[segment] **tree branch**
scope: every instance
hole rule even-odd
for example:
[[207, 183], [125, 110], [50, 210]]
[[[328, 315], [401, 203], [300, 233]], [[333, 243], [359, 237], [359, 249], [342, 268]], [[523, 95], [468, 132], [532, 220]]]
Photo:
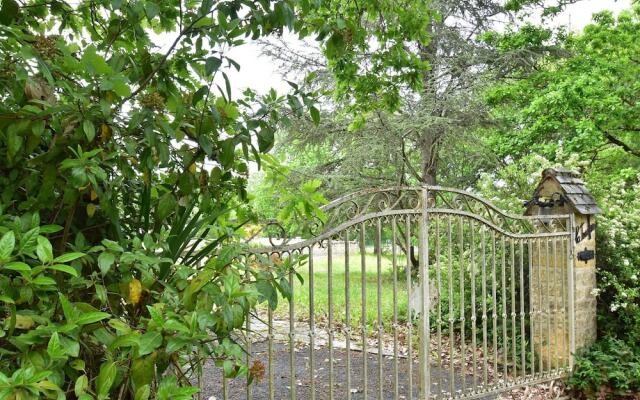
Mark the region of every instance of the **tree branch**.
[[208, 14], [204, 14], [194, 19], [187, 27], [186, 27], [180, 32], [168, 50], [163, 56], [160, 61], [148, 75], [144, 79], [136, 90], [132, 92], [129, 96], [125, 98], [119, 103], [119, 107], [139, 94], [143, 90], [144, 90], [149, 83], [153, 77], [165, 64], [168, 58], [175, 49], [178, 44], [181, 40], [193, 27], [198, 22]]
[[615, 137], [611, 134], [601, 129], [600, 129], [602, 132], [605, 138], [611, 143], [620, 147], [625, 151], [628, 153], [637, 157], [640, 157], [640, 150], [631, 148], [630, 146], [621, 140]]

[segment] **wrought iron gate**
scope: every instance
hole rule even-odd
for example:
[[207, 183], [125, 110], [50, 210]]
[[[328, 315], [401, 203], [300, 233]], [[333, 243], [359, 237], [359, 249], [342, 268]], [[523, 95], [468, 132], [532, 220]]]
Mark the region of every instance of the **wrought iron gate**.
[[[300, 267], [287, 276], [293, 297], [274, 310], [257, 310], [257, 316], [248, 321], [248, 362], [265, 364], [265, 380], [243, 387], [225, 379], [222, 397], [226, 399], [230, 392], [242, 390], [248, 398], [283, 399], [384, 399], [479, 398], [520, 386], [564, 377], [572, 365], [572, 351], [575, 347], [573, 301], [572, 215], [522, 216], [505, 213], [487, 201], [466, 191], [427, 186], [364, 190], [334, 201], [323, 208], [329, 217], [315, 237], [292, 244], [284, 240], [251, 251], [247, 258], [269, 257], [275, 263], [298, 259]], [[296, 274], [305, 275], [299, 282]]]

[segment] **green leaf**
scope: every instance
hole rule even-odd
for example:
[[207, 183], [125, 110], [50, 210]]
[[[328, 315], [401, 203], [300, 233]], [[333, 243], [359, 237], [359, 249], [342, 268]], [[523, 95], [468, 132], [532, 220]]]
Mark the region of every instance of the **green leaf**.
[[113, 91], [118, 95], [122, 97], [125, 97], [131, 95], [131, 89], [127, 81], [121, 80], [114, 80], [113, 83]]
[[69, 364], [71, 367], [72, 368], [79, 371], [84, 371], [86, 366], [84, 361], [80, 359], [75, 359], [77, 360], [74, 360]]
[[140, 389], [146, 386], [149, 386], [153, 381], [155, 373], [155, 357], [150, 356], [133, 359], [131, 366], [131, 375], [132, 383], [134, 388], [139, 388], [136, 391], [136, 397], [139, 390]]
[[40, 233], [46, 234], [55, 233], [60, 231], [64, 228], [63, 227], [59, 225], [52, 224], [50, 225], [44, 225], [40, 227], [39, 226]]
[[9, 263], [4, 266], [5, 269], [21, 272], [29, 272], [31, 271], [31, 267], [27, 264], [23, 262], [14, 261]]
[[152, 353], [156, 349], [162, 345], [163, 339], [161, 332], [157, 331], [153, 331], [146, 333], [140, 337], [139, 352], [140, 356], [145, 355]]
[[74, 358], [79, 356], [80, 345], [79, 342], [74, 339], [68, 338], [70, 337], [61, 336], [60, 340], [61, 344], [63, 350], [66, 355]]
[[168, 330], [172, 330], [183, 333], [188, 334], [190, 333], [189, 329], [187, 326], [177, 320], [171, 319], [165, 323], [165, 329]]
[[50, 263], [53, 259], [53, 251], [52, 246], [48, 239], [40, 235], [37, 239], [36, 253], [39, 259], [43, 263]]
[[278, 302], [278, 296], [277, 291], [273, 285], [269, 281], [261, 280], [256, 283], [256, 288], [260, 294], [264, 299], [268, 301], [269, 306], [272, 310], [276, 309]]
[[115, 252], [122, 252], [125, 250], [116, 242], [108, 239], [104, 239], [101, 243], [108, 249], [109, 249]]
[[206, 58], [205, 65], [205, 72], [208, 77], [218, 70], [222, 62], [220, 58], [213, 56]]
[[76, 322], [79, 325], [85, 325], [97, 322], [110, 317], [111, 316], [109, 313], [103, 312], [89, 312], [91, 313], [86, 313], [79, 316]]
[[219, 158], [221, 163], [225, 168], [229, 168], [233, 163], [235, 156], [235, 145], [232, 138], [224, 140], [220, 142], [220, 151]]
[[226, 98], [227, 101], [231, 101], [231, 85], [230, 80], [225, 72], [222, 72], [223, 77], [225, 82]]
[[315, 107], [311, 106], [309, 109], [310, 114], [315, 125], [319, 125], [320, 119], [320, 114], [319, 110]]
[[113, 90], [118, 96], [123, 97], [129, 96], [131, 93], [131, 89], [129, 86], [129, 82], [127, 77], [121, 73], [114, 75], [109, 77], [101, 82], [100, 87], [103, 90]]
[[60, 339], [58, 333], [54, 332], [50, 338], [47, 347], [47, 352], [52, 359], [58, 359], [64, 357], [64, 350], [60, 344]]
[[0, 295], [0, 301], [10, 304], [15, 304], [15, 300], [9, 297], [4, 295]]
[[183, 348], [189, 344], [189, 340], [183, 338], [173, 337], [168, 340], [166, 349], [164, 350], [168, 353], [172, 353], [177, 351]]
[[150, 385], [148, 384], [137, 389], [135, 393], [134, 400], [148, 400], [150, 395]]
[[71, 253], [67, 253], [55, 258], [53, 261], [56, 263], [66, 263], [82, 257], [86, 255], [83, 253], [77, 252], [73, 252]]
[[120, 333], [125, 334], [131, 333], [131, 329], [126, 323], [119, 319], [109, 319], [108, 324]]
[[77, 316], [78, 312], [73, 305], [69, 302], [67, 298], [64, 294], [60, 293], [59, 298], [63, 313], [68, 323], [75, 323]]
[[115, 257], [112, 253], [106, 252], [102, 252], [98, 258], [98, 265], [101, 272], [104, 277], [107, 273], [108, 273], [115, 261]]
[[74, 268], [70, 266], [62, 264], [55, 264], [50, 266], [47, 268], [54, 270], [64, 272], [75, 277], [79, 277], [78, 271]]
[[0, 261], [6, 261], [10, 258], [15, 246], [15, 236], [13, 231], [9, 231], [4, 234], [0, 240]]
[[95, 285], [97, 299], [99, 300], [101, 304], [106, 304], [107, 298], [107, 292], [106, 288], [102, 285], [98, 284]]
[[156, 215], [157, 222], [162, 222], [171, 214], [176, 210], [177, 205], [177, 201], [172, 193], [168, 192], [159, 199], [158, 204]]
[[257, 135], [259, 151], [264, 153], [270, 150], [273, 145], [274, 141], [274, 134], [273, 130], [269, 129], [262, 129]]
[[19, 15], [19, 7], [18, 3], [14, 0], [2, 0], [2, 6], [0, 9], [0, 24], [6, 25], [10, 25], [15, 17]]
[[91, 120], [84, 120], [83, 123], [83, 131], [89, 142], [92, 142], [94, 139], [96, 134], [95, 130], [95, 126]]
[[196, 105], [199, 101], [203, 99], [204, 97], [209, 91], [210, 90], [208, 86], [202, 86], [193, 94], [192, 101], [192, 105]]
[[111, 68], [102, 56], [96, 53], [96, 49], [94, 45], [89, 45], [85, 50], [82, 56], [81, 62], [82, 62], [87, 70], [91, 73], [95, 73], [101, 75], [107, 75], [113, 72]]
[[41, 286], [57, 285], [56, 284], [55, 280], [49, 277], [41, 276], [39, 276], [33, 280], [32, 283]]
[[88, 379], [87, 375], [80, 375], [76, 380], [74, 388], [74, 392], [76, 396], [80, 396], [81, 395], [85, 392], [88, 387]]
[[102, 399], [107, 398], [112, 385], [114, 383], [117, 371], [115, 362], [106, 362], [101, 365], [99, 374], [96, 381], [96, 387], [98, 398]]
[[144, 3], [145, 7], [145, 11], [148, 19], [151, 20], [157, 16], [160, 13], [160, 9], [158, 5], [150, 1], [147, 1]]
[[[186, 308], [189, 309], [193, 306], [193, 299], [196, 294], [208, 283], [210, 283], [216, 271], [212, 268], [207, 268], [202, 271], [193, 279], [189, 285], [185, 290], [183, 294], [183, 302]], [[169, 328], [168, 323], [165, 327]]]
[[39, 235], [40, 231], [39, 227], [36, 227], [23, 234], [20, 240], [19, 251], [22, 253], [31, 253], [35, 248], [37, 244], [37, 239]]

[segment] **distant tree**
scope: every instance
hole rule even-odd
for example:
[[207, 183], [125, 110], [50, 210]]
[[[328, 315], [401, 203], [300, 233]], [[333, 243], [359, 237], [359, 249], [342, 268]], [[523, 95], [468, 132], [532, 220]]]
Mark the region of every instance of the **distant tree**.
[[[487, 96], [495, 117], [500, 121], [502, 128], [493, 135], [492, 145], [499, 154], [517, 156], [537, 152], [553, 158], [557, 148], [561, 145], [566, 152], [576, 152], [587, 155], [594, 161], [611, 150], [620, 150], [628, 156], [630, 162], [636, 165], [640, 159], [640, 91], [637, 80], [640, 70], [640, 9], [637, 5], [633, 10], [623, 11], [617, 19], [609, 12], [603, 12], [594, 16], [594, 23], [587, 26], [581, 34], [568, 36], [562, 43], [564, 50], [563, 57], [547, 57], [538, 59], [534, 65], [534, 73], [530, 68], [513, 70], [508, 79], [490, 89]], [[551, 33], [546, 30], [529, 27], [518, 31], [494, 36], [493, 40], [504, 53], [519, 49], [525, 43], [529, 46], [540, 45], [550, 38]]]
[[[431, 40], [427, 43], [414, 43], [408, 48], [421, 60], [430, 67], [421, 73], [421, 89], [417, 91], [402, 87], [402, 107], [395, 114], [373, 110], [368, 113], [351, 113], [351, 104], [333, 93], [337, 85], [343, 93], [350, 82], [335, 83], [321, 52], [310, 50], [310, 46], [297, 46], [288, 41], [265, 41], [265, 53], [279, 61], [284, 75], [312, 87], [327, 90], [323, 110], [327, 116], [320, 127], [314, 128], [308, 120], [297, 120], [280, 141], [285, 153], [287, 145], [293, 148], [289, 153], [294, 158], [301, 153], [294, 149], [322, 147], [326, 157], [316, 164], [314, 173], [321, 173], [331, 194], [361, 187], [411, 183], [444, 184], [461, 187], [471, 186], [478, 177], [478, 171], [491, 168], [499, 162], [480, 138], [483, 130], [494, 123], [482, 96], [483, 91], [507, 75], [515, 68], [523, 69], [545, 55], [559, 50], [553, 43], [505, 52], [485, 38], [499, 25], [508, 25], [524, 14], [535, 13], [547, 16], [555, 13], [571, 1], [552, 6], [543, 1], [480, 1], [438, 0], [429, 4], [435, 15], [426, 28]], [[367, 71], [368, 57], [364, 53], [359, 58], [361, 71]], [[312, 74], [317, 79], [302, 81], [300, 69]], [[306, 172], [314, 169], [313, 164], [305, 167]]]

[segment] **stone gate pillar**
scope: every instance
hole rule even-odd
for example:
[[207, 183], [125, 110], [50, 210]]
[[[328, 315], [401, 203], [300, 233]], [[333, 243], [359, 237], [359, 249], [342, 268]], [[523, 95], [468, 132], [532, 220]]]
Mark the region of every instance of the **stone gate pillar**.
[[[534, 326], [533, 342], [537, 360], [542, 360], [545, 368], [572, 364], [572, 357], [569, 356], [571, 347], [569, 331], [570, 326], [574, 327], [575, 350], [595, 342], [596, 335], [596, 299], [593, 291], [596, 287], [596, 270], [595, 237], [596, 215], [602, 213], [577, 172], [563, 168], [553, 168], [543, 171], [541, 181], [527, 205], [526, 215], [554, 215], [565, 214], [574, 215], [573, 231], [569, 239], [574, 247], [571, 253], [569, 243], [558, 246], [548, 246], [548, 241], [541, 246], [534, 244], [530, 247], [531, 273], [530, 301], [533, 311], [531, 319]], [[573, 280], [574, 288], [572, 293], [548, 290], [549, 287], [560, 284], [569, 289], [568, 260], [572, 260], [574, 269]], [[573, 298], [575, 320], [569, 324], [571, 294]], [[546, 330], [547, 326], [551, 326], [551, 335]], [[546, 329], [535, 329], [536, 325]]]

